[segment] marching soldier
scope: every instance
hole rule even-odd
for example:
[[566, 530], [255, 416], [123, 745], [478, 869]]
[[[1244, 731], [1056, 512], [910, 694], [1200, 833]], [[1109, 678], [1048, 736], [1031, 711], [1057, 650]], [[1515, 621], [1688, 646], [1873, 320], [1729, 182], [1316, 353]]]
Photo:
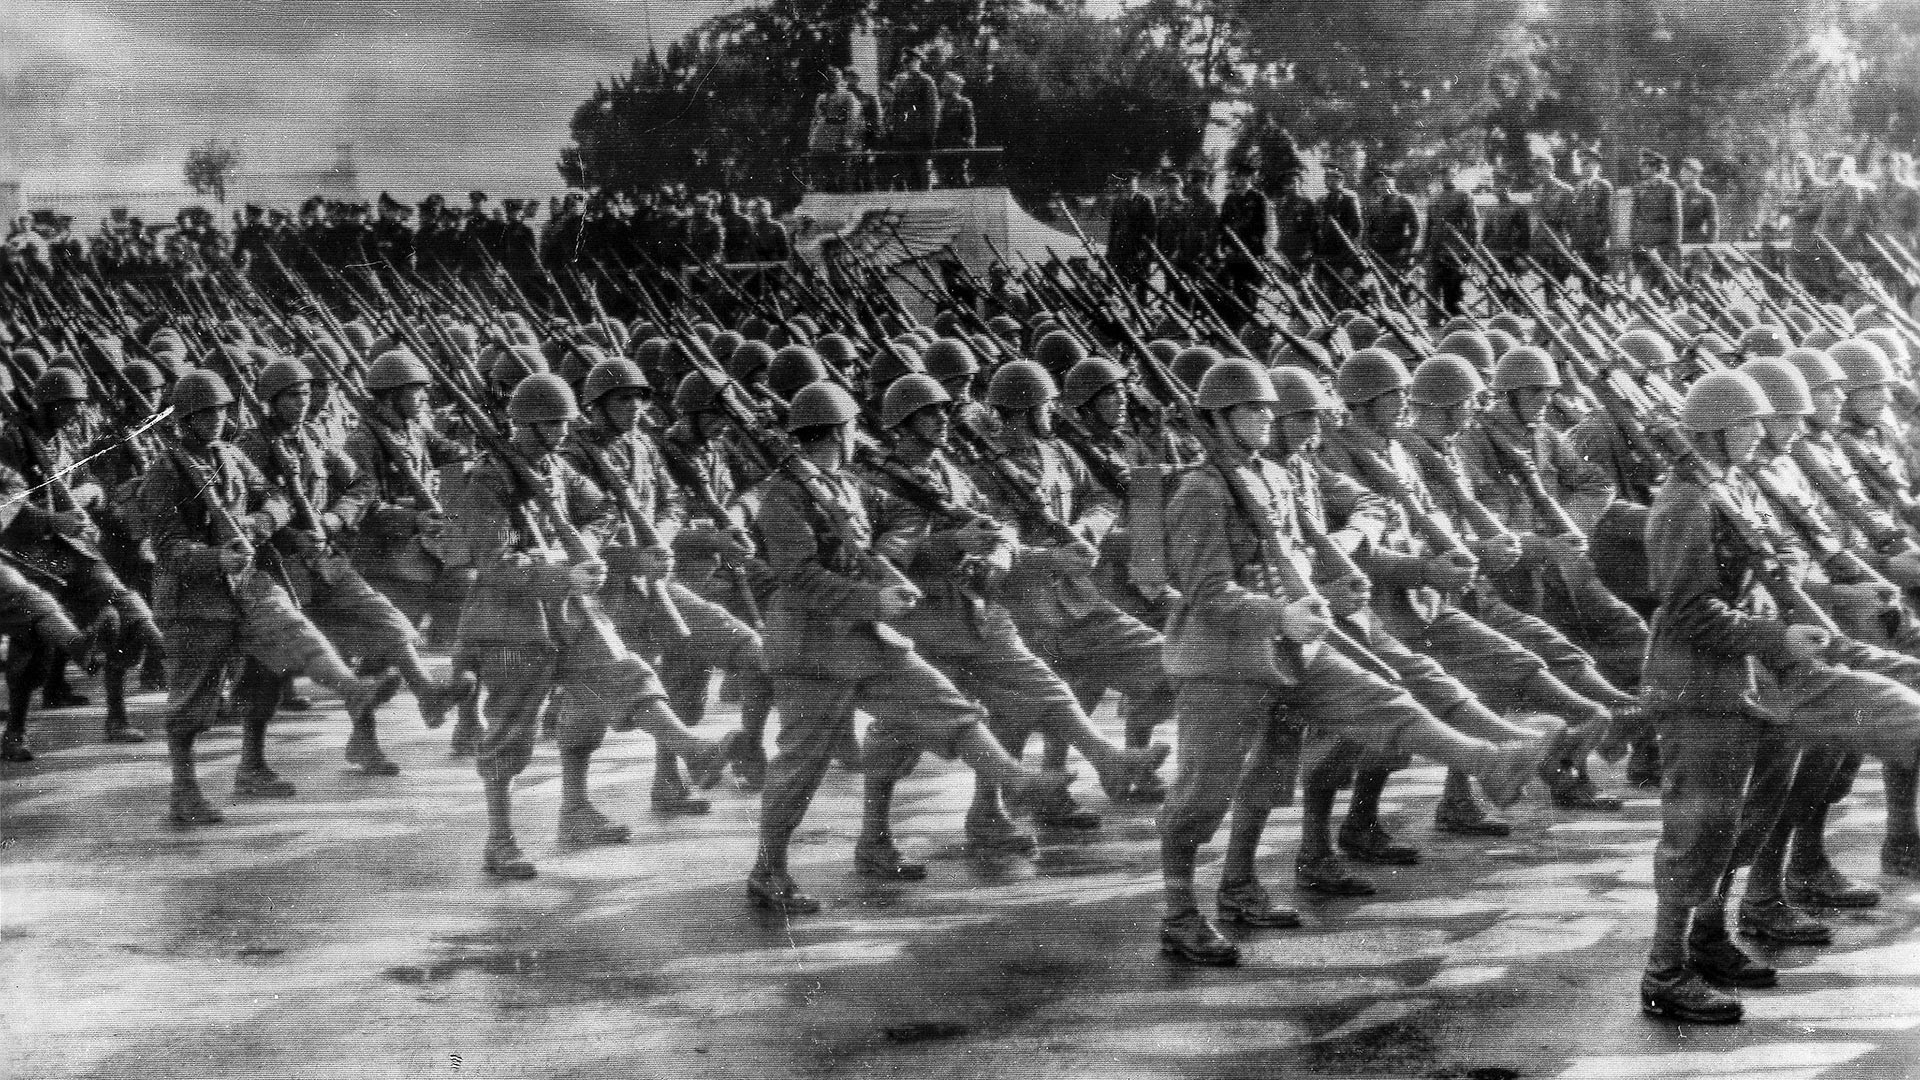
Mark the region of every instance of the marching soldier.
[[1429, 314], [1433, 324], [1461, 313], [1466, 267], [1471, 257], [1466, 249], [1480, 240], [1480, 222], [1477, 208], [1471, 195], [1459, 189], [1456, 184], [1457, 168], [1451, 163], [1441, 163], [1438, 176], [1442, 188], [1429, 205], [1426, 242], [1430, 285], [1442, 309]]
[[[447, 711], [472, 695], [473, 683], [464, 677], [441, 683], [427, 673], [419, 654], [420, 634], [392, 602], [372, 587], [336, 545], [350, 534], [349, 519], [337, 510], [354, 477], [355, 463], [344, 451], [318, 440], [307, 426], [315, 377], [297, 360], [277, 359], [260, 371], [255, 392], [267, 410], [256, 425], [242, 434], [235, 444], [255, 468], [283, 491], [295, 493], [292, 519], [271, 538], [294, 600], [345, 656], [357, 659], [364, 674], [397, 670], [418, 701], [427, 727], [440, 727]], [[400, 771], [379, 746], [372, 713], [357, 716], [345, 752], [346, 760], [372, 775], [392, 775]], [[290, 783], [255, 785], [269, 789], [248, 794], [292, 794]]]
[[[1266, 373], [1250, 361], [1217, 363], [1204, 377], [1195, 401], [1211, 442], [1207, 464], [1187, 475], [1171, 505], [1174, 580], [1182, 598], [1168, 626], [1167, 665], [1177, 684], [1178, 772], [1161, 817], [1165, 914], [1160, 933], [1162, 951], [1199, 964], [1237, 963], [1238, 949], [1200, 913], [1193, 891], [1197, 852], [1233, 806], [1234, 820], [1217, 900], [1221, 918], [1255, 926], [1297, 926], [1297, 915], [1274, 904], [1255, 874], [1254, 859], [1266, 818], [1283, 793], [1294, 722], [1310, 725], [1325, 739], [1351, 739], [1378, 753], [1410, 753], [1437, 758], [1481, 776], [1491, 796], [1504, 805], [1514, 800], [1546, 748], [1539, 738], [1497, 745], [1460, 735], [1433, 717], [1406, 692], [1349, 658], [1330, 636], [1337, 612], [1311, 585], [1314, 558], [1303, 531], [1317, 524], [1320, 492], [1301, 487], [1302, 467], [1283, 469], [1260, 456], [1273, 444], [1277, 395]], [[1316, 430], [1323, 397], [1279, 422]], [[1348, 614], [1365, 604], [1364, 585], [1335, 593]], [[1302, 849], [1302, 861], [1332, 856]]]
[[556, 690], [568, 691], [557, 726], [562, 785], [559, 838], [570, 846], [621, 843], [630, 838], [630, 829], [607, 818], [589, 799], [587, 776], [590, 760], [609, 728], [622, 732], [638, 726], [652, 735], [662, 750], [688, 759], [697, 782], [706, 787], [717, 781], [722, 762], [718, 744], [692, 733], [673, 715], [664, 687], [650, 666], [627, 648], [596, 601], [609, 577], [599, 542], [610, 529], [612, 513], [604, 495], [569, 465], [561, 452], [579, 415], [572, 393], [556, 375], [538, 374], [523, 380], [509, 401], [513, 462], [494, 454], [476, 465], [470, 484], [478, 575], [460, 617], [460, 646], [474, 658], [484, 690], [487, 727], [476, 756], [487, 804], [489, 830], [481, 862], [488, 875], [510, 879], [532, 878], [537, 871], [517, 844], [511, 816], [510, 782], [529, 765], [542, 709]]
[[1267, 251], [1268, 205], [1266, 197], [1255, 184], [1257, 170], [1251, 164], [1243, 162], [1236, 165], [1231, 173], [1228, 193], [1221, 203], [1219, 217], [1222, 283], [1231, 291], [1240, 308], [1250, 313], [1257, 312], [1257, 293], [1261, 279], [1261, 271], [1255, 260], [1264, 259]]
[[1610, 272], [1610, 253], [1613, 231], [1613, 186], [1602, 174], [1602, 162], [1598, 151], [1584, 147], [1575, 151], [1573, 159], [1578, 180], [1573, 187], [1564, 239], [1575, 257], [1588, 264], [1593, 272], [1604, 279]]
[[853, 423], [860, 410], [849, 394], [824, 381], [797, 393], [786, 425], [814, 479], [805, 488], [785, 470], [769, 482], [760, 522], [776, 586], [768, 604], [765, 644], [782, 720], [778, 753], [770, 764], [763, 794], [758, 855], [746, 885], [749, 902], [787, 915], [815, 912], [821, 902], [801, 891], [788, 870], [787, 847], [852, 720], [849, 704], [872, 717], [863, 753], [871, 796], [863, 816], [862, 841], [872, 854], [893, 848], [886, 821], [892, 781], [921, 750], [961, 759], [1020, 801], [1063, 798], [1070, 774], [1029, 770], [1018, 763], [985, 728], [982, 711], [917, 654], [911, 641], [888, 624], [908, 616], [919, 597], [914, 585], [886, 570], [888, 555], [910, 555], [910, 541], [895, 541], [877, 512], [896, 513], [895, 505], [845, 471], [853, 451]]
[[[683, 499], [642, 424], [651, 388], [637, 365], [627, 360], [603, 360], [588, 374], [581, 400], [588, 413], [564, 451], [569, 464], [612, 497], [623, 519], [614, 541], [602, 550], [611, 579], [602, 596], [617, 624], [647, 642], [661, 655], [660, 673], [675, 714], [691, 728], [704, 717], [710, 674], [717, 668], [736, 681], [742, 695], [743, 726], [763, 731], [772, 696], [758, 633], [720, 606], [681, 584], [668, 581], [675, 568], [672, 550], [660, 539], [658, 523], [674, 523], [674, 509]], [[651, 800], [656, 812], [697, 815], [710, 809], [708, 801], [691, 794], [675, 753], [664, 747], [658, 751]], [[656, 593], [664, 589], [688, 632], [682, 637], [673, 630]]]
[[[31, 413], [19, 416], [0, 439], [0, 537], [14, 560], [48, 583], [58, 602], [84, 626], [99, 624], [107, 710], [104, 736], [109, 743], [143, 742], [145, 734], [129, 724], [125, 701], [126, 673], [143, 649], [162, 651], [161, 636], [148, 605], [112, 571], [98, 545], [100, 534], [90, 512], [104, 508], [105, 490], [93, 477], [93, 451], [85, 434], [86, 379], [73, 367], [62, 365], [49, 368], [33, 384]], [[10, 715], [0, 758], [19, 762], [33, 759], [23, 731], [32, 689], [43, 686], [49, 698], [69, 657], [54, 650], [22, 647], [9, 661]]]
[[165, 725], [172, 776], [169, 816], [178, 824], [219, 823], [224, 815], [203, 796], [195, 770], [194, 741], [216, 721], [224, 673], [232, 659], [252, 660], [255, 676], [236, 685], [234, 706], [246, 720], [235, 788], [240, 794], [274, 793], [283, 783], [264, 760], [264, 725], [279, 700], [282, 676], [298, 672], [342, 695], [356, 730], [369, 725], [374, 708], [393, 691], [390, 680], [357, 678], [326, 639], [300, 612], [278, 576], [278, 558], [271, 539], [291, 521], [288, 503], [226, 438], [234, 399], [224, 381], [208, 371], [194, 371], [176, 382], [171, 397], [179, 441], [156, 461], [142, 489], [143, 510], [159, 557], [156, 584], [156, 614], [166, 633], [169, 694]]

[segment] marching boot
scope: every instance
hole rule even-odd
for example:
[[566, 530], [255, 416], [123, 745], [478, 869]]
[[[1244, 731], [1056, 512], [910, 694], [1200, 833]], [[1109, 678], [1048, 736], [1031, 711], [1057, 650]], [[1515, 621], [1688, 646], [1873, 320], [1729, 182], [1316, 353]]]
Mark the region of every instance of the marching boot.
[[[236, 796], [264, 798], [289, 798], [296, 793], [294, 785], [271, 769], [265, 758], [265, 741], [267, 729], [280, 697], [279, 679], [268, 673], [258, 670], [250, 663], [236, 688], [236, 704], [242, 705], [240, 758], [236, 769], [234, 791]], [[263, 689], [251, 680], [262, 680], [270, 683]]]
[[1920, 829], [1916, 829], [1916, 797], [1920, 792], [1920, 772], [1911, 762], [1901, 763], [1883, 759], [1883, 777], [1887, 824], [1881, 852], [1881, 865], [1883, 873], [1899, 877], [1920, 878]]
[[1879, 890], [1853, 882], [1832, 865], [1824, 846], [1824, 836], [1830, 804], [1822, 802], [1810, 810], [1796, 827], [1784, 880], [1786, 893], [1790, 902], [1807, 907], [1870, 908], [1878, 905], [1883, 897]]
[[1419, 864], [1421, 854], [1417, 848], [1399, 842], [1378, 823], [1378, 799], [1392, 773], [1384, 767], [1363, 767], [1357, 771], [1353, 782], [1347, 817], [1336, 839], [1340, 850], [1358, 861], [1382, 865], [1410, 866]]
[[457, 720], [451, 733], [450, 752], [453, 757], [471, 757], [476, 754], [484, 731], [484, 726], [481, 719], [477, 692], [460, 703], [457, 709]]
[[443, 683], [426, 680], [411, 684], [419, 706], [423, 722], [428, 729], [435, 729], [445, 724], [448, 711], [457, 708], [475, 696], [478, 688], [477, 680], [470, 672], [454, 672], [447, 682]]
[[702, 815], [711, 811], [711, 801], [705, 798], [693, 795], [682, 772], [677, 755], [665, 749], [657, 749], [656, 767], [650, 798], [652, 809], [658, 813], [673, 815]]
[[560, 843], [571, 846], [592, 846], [627, 843], [631, 837], [631, 829], [627, 826], [610, 820], [591, 803], [588, 797], [587, 775], [592, 751], [581, 749], [570, 749], [561, 751], [562, 792], [558, 834]]
[[880, 775], [880, 770], [874, 769], [867, 772], [864, 778], [862, 831], [855, 847], [855, 871], [864, 876], [900, 881], [920, 881], [927, 876], [927, 866], [923, 863], [908, 861], [899, 851], [891, 834], [890, 817], [893, 794], [897, 781], [891, 777]]
[[483, 778], [489, 823], [489, 833], [483, 853], [483, 868], [488, 875], [509, 880], [522, 880], [536, 877], [537, 870], [520, 850], [515, 839], [511, 823], [510, 779]]
[[1463, 836], [1480, 836], [1499, 837], [1511, 835], [1511, 824], [1488, 810], [1473, 793], [1467, 773], [1457, 769], [1450, 769], [1447, 774], [1441, 798], [1435, 809], [1434, 825], [1437, 830]]
[[101, 677], [106, 701], [106, 713], [104, 723], [104, 742], [120, 744], [135, 744], [145, 742], [148, 737], [144, 731], [129, 724], [126, 705], [126, 689], [128, 666], [122, 661], [117, 660], [107, 664]]
[[169, 814], [173, 822], [184, 825], [200, 825], [217, 823], [223, 820], [223, 814], [206, 800], [197, 782], [192, 735], [168, 737], [168, 748], [171, 773], [171, 786], [169, 800]]
[[378, 707], [394, 695], [401, 683], [398, 674], [390, 673], [382, 677], [352, 678], [343, 686], [331, 687], [343, 695], [351, 724], [350, 736], [344, 751], [344, 759], [370, 776], [393, 776], [401, 771], [398, 765], [387, 758], [378, 741], [375, 718]]

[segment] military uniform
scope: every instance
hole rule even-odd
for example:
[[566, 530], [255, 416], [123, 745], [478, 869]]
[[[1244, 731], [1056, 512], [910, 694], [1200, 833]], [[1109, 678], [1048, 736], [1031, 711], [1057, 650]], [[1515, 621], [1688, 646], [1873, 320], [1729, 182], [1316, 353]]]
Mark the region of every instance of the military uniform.
[[1432, 314], [1434, 321], [1460, 313], [1467, 265], [1472, 256], [1462, 248], [1478, 242], [1480, 225], [1478, 211], [1471, 196], [1449, 183], [1431, 202], [1428, 214], [1427, 251], [1429, 263], [1429, 282], [1443, 310]]

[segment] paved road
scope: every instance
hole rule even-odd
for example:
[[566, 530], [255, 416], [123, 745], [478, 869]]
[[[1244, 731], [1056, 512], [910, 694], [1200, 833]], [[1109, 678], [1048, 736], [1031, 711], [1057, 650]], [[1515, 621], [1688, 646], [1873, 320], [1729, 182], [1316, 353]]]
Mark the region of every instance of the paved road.
[[[1442, 775], [1433, 767], [1403, 773], [1387, 791], [1387, 820], [1426, 848], [1426, 866], [1384, 874], [1371, 901], [1305, 902], [1306, 928], [1249, 936], [1238, 970], [1174, 968], [1156, 955], [1157, 868], [1151, 812], [1116, 810], [1092, 840], [1049, 839], [1036, 859], [983, 864], [955, 849], [969, 778], [962, 768], [931, 761], [901, 790], [900, 842], [934, 863], [918, 886], [876, 886], [850, 873], [859, 783], [844, 772], [830, 777], [795, 853], [795, 872], [828, 908], [792, 924], [750, 910], [741, 899], [757, 806], [751, 794], [722, 788], [709, 818], [658, 820], [644, 805], [652, 747], [642, 735], [614, 736], [595, 773], [597, 801], [638, 828], [634, 844], [576, 854], [553, 848], [558, 767], [548, 744], [518, 788], [524, 843], [541, 868], [533, 883], [493, 884], [477, 868], [483, 814], [471, 765], [448, 757], [444, 733], [422, 730], [405, 698], [388, 708], [388, 747], [407, 772], [390, 780], [358, 777], [339, 761], [346, 725], [334, 702], [276, 725], [274, 760], [302, 789], [297, 800], [229, 803], [226, 825], [183, 831], [163, 823], [165, 772], [160, 748], [97, 745], [98, 712], [72, 709], [36, 722], [41, 761], [0, 771], [1, 1072], [10, 1077], [956, 1077], [1276, 1077], [1280, 1076], [1893, 1078], [1920, 1075], [1920, 884], [1891, 881], [1881, 909], [1836, 917], [1838, 945], [1778, 952], [1785, 988], [1747, 994], [1750, 1021], [1735, 1029], [1682, 1028], [1641, 1019], [1633, 999], [1648, 910], [1656, 802], [1634, 798], [1623, 815], [1562, 818], [1532, 796], [1512, 839], [1470, 842], [1432, 835], [1425, 824]], [[1877, 770], [1868, 771], [1833, 828], [1844, 867], [1871, 878], [1882, 818]], [[1286, 810], [1269, 833], [1268, 880], [1285, 895], [1298, 815]], [[210, 792], [225, 792], [238, 746], [230, 730], [205, 740]], [[152, 719], [161, 702], [145, 695], [135, 713]]]

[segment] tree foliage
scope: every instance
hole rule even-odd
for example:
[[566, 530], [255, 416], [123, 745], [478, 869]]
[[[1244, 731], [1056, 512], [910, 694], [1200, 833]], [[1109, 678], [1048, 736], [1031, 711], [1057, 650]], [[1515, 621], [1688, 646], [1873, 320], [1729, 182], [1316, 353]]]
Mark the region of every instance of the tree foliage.
[[931, 46], [946, 67], [965, 74], [976, 111], [980, 145], [1005, 147], [1006, 180], [1018, 191], [1037, 193], [1097, 186], [1107, 171], [1125, 164], [1151, 168], [1164, 157], [1185, 157], [1198, 149], [1206, 116], [1206, 93], [1178, 50], [1159, 43], [1134, 21], [1102, 18], [1071, 10], [1032, 8], [1018, 0], [812, 0], [749, 7], [711, 19], [666, 50], [635, 61], [630, 72], [602, 84], [576, 109], [571, 126], [573, 143], [562, 151], [558, 170], [569, 185], [635, 192], [669, 182], [798, 197], [809, 117], [831, 69], [848, 63], [848, 29], [856, 20], [870, 19], [892, 53], [908, 45]]
[[184, 161], [183, 171], [187, 184], [197, 194], [212, 194], [219, 203], [225, 203], [228, 187], [238, 171], [241, 161], [240, 149], [236, 143], [210, 140], [189, 150]]

